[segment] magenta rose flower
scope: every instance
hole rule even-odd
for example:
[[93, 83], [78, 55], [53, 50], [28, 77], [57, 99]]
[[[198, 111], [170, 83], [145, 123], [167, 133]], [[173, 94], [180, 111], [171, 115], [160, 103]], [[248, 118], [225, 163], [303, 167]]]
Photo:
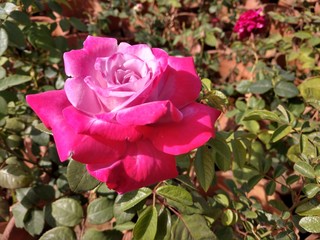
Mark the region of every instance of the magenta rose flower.
[[48, 129], [52, 130], [59, 157], [63, 161], [71, 157], [75, 160], [85, 164], [89, 173], [99, 180], [106, 183], [109, 188], [121, 193], [129, 191], [177, 176], [175, 156], [189, 151], [202, 145], [210, 138], [214, 136], [214, 124], [220, 113], [218, 110], [196, 102], [201, 88], [201, 83], [195, 69], [192, 57], [171, 57], [163, 50], [156, 48], [151, 48], [146, 44], [131, 45], [124, 43], [117, 44], [116, 39], [90, 36], [85, 40], [83, 49], [70, 51], [64, 54], [65, 72], [70, 77], [66, 81], [64, 90], [56, 90], [27, 96], [27, 102], [40, 118]]
[[249, 10], [243, 13], [239, 18], [234, 27], [233, 31], [237, 33], [238, 33], [239, 40], [250, 36], [252, 34], [250, 33], [256, 34], [261, 32], [265, 27], [267, 23], [266, 19], [264, 15], [262, 15], [262, 9], [257, 9], [259, 10]]

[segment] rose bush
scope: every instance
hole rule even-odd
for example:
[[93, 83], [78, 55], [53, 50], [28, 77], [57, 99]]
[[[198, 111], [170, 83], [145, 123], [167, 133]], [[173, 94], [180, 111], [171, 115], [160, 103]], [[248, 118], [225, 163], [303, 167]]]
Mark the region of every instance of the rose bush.
[[108, 187], [122, 193], [129, 191], [167, 179], [175, 177], [178, 173], [176, 169], [175, 156], [189, 151], [202, 145], [210, 138], [214, 136], [214, 122], [220, 114], [218, 110], [196, 102], [198, 96], [201, 89], [201, 83], [197, 75], [192, 57], [170, 57], [165, 51], [142, 44], [132, 45], [125, 43], [118, 44], [116, 39], [88, 36], [82, 49], [64, 53], [65, 72], [70, 77], [66, 80], [64, 90], [55, 90], [27, 96], [27, 102], [40, 118], [48, 129], [52, 130], [58, 153], [62, 162], [71, 157], [75, 160], [85, 164], [90, 174], [99, 180], [106, 183]]
[[239, 40], [250, 36], [251, 33], [256, 34], [261, 32], [266, 26], [267, 22], [265, 16], [262, 15], [262, 9], [257, 9], [259, 10], [249, 10], [241, 14], [234, 27], [233, 31], [237, 33], [238, 33]]

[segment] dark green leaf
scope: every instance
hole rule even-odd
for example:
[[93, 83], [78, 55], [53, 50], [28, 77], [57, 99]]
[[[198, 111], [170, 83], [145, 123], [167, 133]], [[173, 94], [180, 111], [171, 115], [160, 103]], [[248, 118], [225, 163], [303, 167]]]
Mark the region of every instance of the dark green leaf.
[[157, 221], [158, 221], [156, 208], [152, 206], [148, 206], [140, 215], [135, 226], [133, 230], [133, 235], [135, 239], [147, 240], [154, 239], [157, 231]]
[[246, 162], [246, 149], [242, 142], [240, 140], [234, 139], [231, 142], [232, 148], [233, 150], [234, 160], [240, 168], [243, 168]]
[[144, 187], [145, 188], [140, 188], [139, 190], [126, 193], [120, 196], [117, 200], [115, 204], [116, 204], [118, 208], [119, 208], [123, 211], [125, 211], [133, 207], [152, 194], [152, 190]]
[[214, 149], [215, 155], [215, 162], [217, 166], [218, 166], [220, 170], [225, 171], [230, 170], [231, 166], [231, 151], [229, 146], [224, 137], [217, 133], [215, 137], [216, 138], [211, 138], [208, 143], [208, 147], [209, 145], [212, 149], [212, 153]]
[[51, 10], [61, 15], [62, 13], [62, 7], [55, 1], [51, 1], [53, 0], [49, 1], [48, 0], [48, 5]]
[[295, 85], [291, 82], [283, 81], [281, 81], [277, 83], [274, 89], [274, 90], [276, 94], [277, 95], [281, 97], [291, 98], [297, 96], [299, 93], [299, 91]]
[[26, 13], [19, 11], [13, 11], [10, 13], [10, 17], [14, 19], [14, 20], [20, 24], [24, 25], [28, 25], [32, 23], [31, 22], [28, 15]]
[[7, 221], [9, 220], [10, 213], [9, 208], [9, 204], [7, 200], [2, 198], [0, 198], [0, 222]]
[[21, 165], [16, 164], [12, 164], [6, 166], [0, 170], [0, 186], [4, 188], [14, 189], [29, 186], [33, 180], [33, 177], [30, 170], [26, 167], [24, 167]]
[[31, 76], [23, 75], [13, 74], [13, 75], [6, 77], [2, 79], [0, 79], [0, 91], [2, 91], [10, 87], [16, 86], [27, 82], [32, 80]]
[[78, 201], [74, 199], [70, 198], [62, 198], [52, 203], [52, 216], [55, 220], [58, 225], [60, 225], [72, 227], [80, 223], [83, 217], [83, 211], [82, 207]]
[[172, 225], [171, 220], [171, 216], [169, 211], [165, 208], [161, 213], [158, 218], [157, 231], [155, 238], [155, 240], [170, 240], [170, 236], [171, 226]]
[[211, 185], [212, 182], [215, 174], [215, 168], [214, 164], [215, 158], [215, 151], [212, 147], [208, 148], [210, 147], [206, 145], [199, 148], [198, 149], [196, 153], [194, 164], [196, 174], [199, 182], [204, 191], [207, 191]]
[[46, 232], [41, 236], [39, 240], [76, 240], [76, 236], [73, 230], [67, 227], [56, 227]]
[[305, 162], [301, 161], [297, 162], [296, 162], [294, 166], [294, 170], [299, 173], [303, 176], [311, 179], [315, 178], [315, 175], [313, 167], [309, 164]]
[[70, 160], [67, 169], [67, 177], [69, 185], [71, 190], [75, 192], [83, 192], [88, 191], [96, 187], [100, 182], [89, 174], [86, 168], [85, 164], [83, 164], [73, 160]]
[[177, 186], [169, 185], [165, 185], [160, 187], [156, 190], [156, 192], [157, 194], [167, 199], [171, 199], [172, 200], [180, 203], [184, 205], [191, 206], [193, 203], [192, 197], [190, 193], [186, 190], [181, 187]]
[[73, 17], [72, 16], [69, 20], [72, 26], [78, 30], [84, 32], [88, 31], [87, 30], [87, 27], [80, 19]]
[[16, 47], [20, 48], [24, 48], [26, 45], [25, 38], [23, 33], [17, 25], [17, 24], [14, 23], [9, 21], [5, 21], [4, 25], [9, 39], [9, 44], [13, 44]]
[[91, 202], [88, 206], [87, 211], [87, 219], [90, 224], [102, 224], [110, 220], [113, 216], [113, 201], [112, 201], [105, 197], [100, 197]]
[[307, 216], [309, 217], [304, 217], [299, 221], [299, 225], [305, 229], [307, 231], [313, 233], [320, 233], [320, 216]]
[[261, 94], [265, 93], [271, 89], [272, 89], [272, 84], [270, 80], [260, 80], [253, 83], [249, 86], [248, 91], [249, 92], [256, 94]]
[[276, 183], [272, 180], [268, 182], [265, 188], [266, 194], [269, 196], [273, 195], [275, 191], [276, 185]]

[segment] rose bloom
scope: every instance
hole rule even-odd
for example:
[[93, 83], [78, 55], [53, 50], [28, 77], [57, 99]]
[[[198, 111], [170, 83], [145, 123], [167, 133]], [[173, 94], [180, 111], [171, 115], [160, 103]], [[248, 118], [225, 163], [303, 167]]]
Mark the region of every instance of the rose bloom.
[[257, 9], [259, 10], [249, 10], [243, 13], [239, 18], [234, 27], [233, 31], [237, 33], [238, 33], [239, 39], [244, 39], [242, 38], [249, 37], [252, 33], [257, 34], [255, 33], [260, 33], [266, 25], [266, 21], [265, 17], [260, 13], [262, 13], [262, 9]]
[[204, 144], [209, 138], [214, 137], [214, 124], [220, 113], [217, 109], [195, 102], [201, 89], [201, 82], [195, 70], [193, 59], [189, 57], [171, 57], [163, 50], [156, 48], [151, 48], [146, 44], [131, 45], [124, 43], [117, 44], [117, 39], [88, 36], [84, 43], [83, 49], [69, 51], [64, 54], [65, 72], [70, 77], [66, 80], [64, 90], [55, 90], [27, 96], [27, 102], [40, 118], [48, 129], [52, 130], [60, 160], [64, 161], [70, 158], [85, 164], [89, 173], [98, 180], [106, 183], [108, 187], [122, 193], [137, 189], [167, 179], [176, 177], [178, 173], [176, 167], [175, 156], [186, 153]]

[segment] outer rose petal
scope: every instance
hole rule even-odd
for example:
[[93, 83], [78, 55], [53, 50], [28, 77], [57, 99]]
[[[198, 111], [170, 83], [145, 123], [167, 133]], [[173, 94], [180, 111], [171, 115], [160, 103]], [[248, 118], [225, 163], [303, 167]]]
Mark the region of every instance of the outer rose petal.
[[84, 134], [95, 137], [101, 141], [113, 140], [116, 141], [122, 141], [127, 140], [132, 141], [137, 139], [141, 137], [141, 133], [136, 130], [134, 126], [124, 126], [112, 121], [112, 119], [105, 119], [105, 120], [89, 116], [79, 111], [72, 107], [68, 107], [63, 110], [63, 114], [65, 118], [75, 131], [80, 134]]
[[183, 107], [196, 100], [200, 92], [201, 88], [201, 82], [195, 70], [194, 62], [192, 57], [171, 57], [170, 55], [169, 59], [168, 66], [160, 82], [156, 89], [156, 92], [152, 95], [152, 99], [161, 100], [169, 100], [179, 109]]
[[177, 123], [168, 123], [156, 125], [153, 130], [154, 131], [149, 131], [149, 138], [153, 143], [156, 148], [168, 154], [177, 155], [185, 153], [202, 145], [208, 141], [210, 137], [215, 137], [214, 128], [214, 124], [220, 113], [219, 111], [208, 106], [198, 103], [193, 103], [180, 110], [184, 116], [182, 121]]
[[119, 194], [130, 191], [167, 179], [176, 177], [178, 174], [176, 167], [174, 156], [163, 153], [155, 149], [149, 141], [138, 141], [138, 142], [130, 144], [127, 151], [127, 155], [112, 165], [108, 164], [88, 164], [87, 169], [91, 175], [101, 181], [106, 183], [109, 188], [116, 190]]
[[72, 107], [70, 103], [69, 103], [63, 90], [57, 91], [50, 91], [38, 94], [30, 95], [27, 96], [27, 102], [37, 114], [46, 126], [48, 128], [52, 130], [58, 153], [61, 161], [67, 160], [71, 155], [76, 160], [80, 162], [87, 163], [95, 162], [100, 163], [112, 162], [120, 156], [125, 150], [126, 146], [124, 142], [106, 141], [103, 143], [89, 136], [78, 134], [75, 131], [72, 125], [69, 125], [62, 115], [63, 109], [68, 106]]
[[117, 122], [123, 125], [145, 125], [154, 123], [158, 121], [162, 118], [164, 118], [163, 121], [170, 121], [177, 122], [182, 119], [182, 113], [178, 109], [174, 107], [170, 101], [158, 101], [146, 103], [132, 107], [121, 110], [116, 113], [116, 118]]

